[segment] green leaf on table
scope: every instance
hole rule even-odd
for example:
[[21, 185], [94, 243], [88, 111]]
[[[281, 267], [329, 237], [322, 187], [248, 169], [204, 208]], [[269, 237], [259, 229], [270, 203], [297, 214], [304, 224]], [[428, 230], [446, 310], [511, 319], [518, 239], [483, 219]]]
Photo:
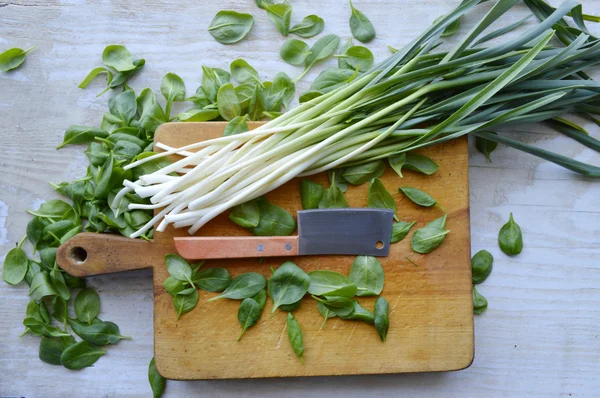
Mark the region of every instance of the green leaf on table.
[[228, 287], [232, 280], [229, 271], [224, 268], [205, 268], [192, 275], [192, 280], [197, 287], [202, 290], [212, 292], [220, 292], [224, 290]]
[[262, 310], [265, 307], [267, 299], [267, 293], [264, 289], [260, 291], [255, 295], [250, 298], [254, 299], [260, 306]]
[[200, 122], [214, 120], [220, 116], [219, 109], [205, 109], [191, 108], [177, 115], [178, 120], [184, 122]]
[[324, 326], [325, 326], [326, 322], [329, 318], [332, 318], [337, 316], [335, 312], [332, 311], [326, 306], [321, 302], [317, 302], [317, 308], [319, 312], [323, 318], [323, 321], [320, 327], [321, 330]]
[[88, 73], [88, 74], [84, 79], [78, 86], [78, 88], [84, 89], [97, 77], [101, 74], [106, 73], [107, 75], [107, 83], [105, 84], [109, 85], [111, 82], [113, 78], [113, 74], [112, 73], [108, 68], [104, 67], [96, 67]]
[[229, 121], [240, 115], [241, 111], [241, 107], [234, 86], [230, 83], [226, 83], [219, 88], [217, 95], [217, 99], [218, 109], [220, 114], [224, 119]]
[[127, 83], [128, 80], [142, 69], [145, 64], [145, 59], [138, 59], [133, 61], [134, 69], [126, 71], [116, 73], [113, 78], [108, 84], [107, 88], [97, 96], [103, 95], [105, 91], [109, 89], [118, 87]]
[[269, 18], [275, 25], [277, 29], [283, 36], [287, 36], [289, 34], [290, 22], [292, 10], [292, 6], [287, 3], [267, 4], [263, 3], [263, 7], [266, 11]]
[[374, 161], [355, 166], [352, 166], [345, 169], [342, 175], [345, 180], [354, 185], [360, 185], [373, 179], [380, 177], [384, 173], [385, 169], [385, 163], [381, 160]]
[[228, 287], [218, 296], [209, 299], [209, 301], [225, 298], [234, 299], [238, 299], [238, 300], [252, 297], [266, 288], [266, 280], [263, 275], [253, 272], [241, 274], [232, 279], [232, 280]]
[[354, 307], [352, 313], [347, 316], [340, 316], [341, 319], [348, 320], [354, 320], [363, 322], [369, 324], [374, 324], [375, 317], [373, 313], [360, 305], [356, 299], [353, 302]]
[[307, 293], [310, 283], [310, 277], [300, 268], [292, 262], [288, 261], [280, 266], [273, 274], [268, 281], [268, 288], [269, 294], [274, 303], [272, 313], [281, 305], [292, 304], [300, 300]]
[[323, 195], [324, 191], [323, 187], [319, 184], [306, 179], [302, 179], [300, 186], [300, 193], [302, 205], [304, 210], [313, 209], [317, 209]]
[[92, 322], [98, 315], [100, 311], [100, 299], [97, 292], [91, 288], [85, 288], [80, 291], [75, 298], [74, 305], [75, 313], [77, 318], [80, 322], [88, 324], [92, 324]]
[[248, 62], [243, 59], [237, 59], [230, 64], [230, 68], [231, 76], [238, 82], [242, 84], [247, 83], [252, 84], [256, 84], [260, 85], [261, 83], [258, 73]]
[[242, 337], [245, 331], [256, 324], [260, 318], [263, 308], [259, 303], [252, 298], [245, 298], [241, 303], [239, 308], [237, 317], [242, 329], [237, 339], [238, 342]]
[[18, 48], [12, 48], [1, 53], [0, 54], [0, 71], [6, 72], [17, 68], [24, 62], [26, 54], [30, 51], [36, 47], [31, 47], [25, 50]]
[[75, 370], [83, 369], [83, 368], [91, 366], [102, 356], [107, 352], [85, 341], [82, 341], [69, 346], [62, 352], [60, 359], [63, 366], [68, 369]]
[[374, 62], [374, 58], [372, 52], [367, 48], [363, 46], [352, 46], [347, 49], [342, 53], [333, 57], [338, 58], [338, 67], [344, 69], [357, 70], [361, 72], [364, 72], [370, 69]]
[[203, 73], [202, 80], [202, 84], [203, 90], [211, 104], [217, 101], [217, 94], [220, 87], [228, 83], [231, 77], [230, 73], [222, 69], [218, 68], [211, 68], [206, 66], [202, 66]]
[[286, 322], [287, 328], [288, 340], [289, 340], [293, 350], [296, 355], [302, 363], [304, 363], [303, 358], [304, 349], [303, 338], [301, 328], [299, 324], [290, 311], [288, 313]]
[[218, 12], [209, 25], [208, 30], [215, 40], [223, 44], [231, 44], [236, 43], [243, 39], [250, 31], [254, 23], [254, 19], [252, 15], [243, 13], [239, 13], [234, 11], [225, 10]]
[[3, 269], [3, 280], [10, 285], [15, 285], [21, 282], [27, 274], [29, 262], [26, 253], [21, 248], [21, 243], [19, 246], [12, 249], [8, 252], [4, 260]]
[[227, 125], [224, 130], [224, 136], [239, 134], [249, 131], [247, 123], [248, 116], [246, 114], [242, 116], [237, 116], [229, 121]]
[[342, 317], [346, 317], [351, 315], [354, 310], [354, 302], [349, 298], [341, 296], [326, 296], [320, 297], [313, 295], [312, 297], [319, 302], [323, 304], [324, 307], [331, 311], [338, 316]]
[[440, 168], [433, 160], [426, 156], [415, 154], [407, 154], [403, 153], [398, 155], [388, 158], [391, 167], [397, 172], [400, 177], [403, 177], [402, 172], [402, 168], [404, 168], [424, 174], [430, 175], [436, 172]]
[[149, 363], [148, 372], [148, 378], [153, 394], [153, 398], [160, 398], [164, 392], [166, 385], [166, 379], [159, 374], [155, 365], [154, 356]]
[[487, 300], [484, 296], [479, 293], [475, 286], [473, 284], [472, 288], [473, 310], [474, 314], [480, 314], [486, 311], [487, 309], [488, 304]]
[[[475, 146], [478, 151], [483, 154], [490, 163], [493, 163], [490, 156], [493, 151], [497, 148], [497, 143], [478, 136], [476, 136], [475, 141]], [[489, 134], [495, 134], [497, 133], [491, 132]]]
[[103, 138], [108, 137], [109, 133], [104, 130], [100, 128], [90, 127], [86, 126], [72, 125], [65, 131], [62, 143], [55, 148], [59, 149], [67, 145], [79, 144], [88, 143], [94, 141], [96, 137]]
[[486, 250], [480, 250], [473, 256], [471, 260], [472, 272], [472, 281], [473, 285], [483, 283], [491, 273], [493, 268], [493, 257], [491, 253]]
[[514, 220], [512, 213], [510, 213], [510, 217], [508, 222], [502, 226], [499, 232], [498, 238], [498, 242], [501, 249], [505, 254], [510, 255], [516, 255], [521, 253], [523, 246], [523, 242], [522, 233], [520, 227]]
[[349, 278], [342, 274], [337, 272], [325, 270], [316, 270], [308, 273], [310, 280], [310, 284], [308, 290], [308, 294], [319, 296], [337, 296], [351, 298], [355, 296], [357, 292], [357, 286], [351, 282]]
[[42, 336], [40, 341], [39, 352], [39, 357], [43, 362], [54, 365], [62, 365], [61, 360], [61, 356], [65, 349], [72, 345], [76, 343], [75, 339], [71, 336], [55, 337], [50, 337]]
[[136, 68], [133, 62], [133, 58], [131, 54], [124, 46], [120, 45], [108, 45], [104, 50], [102, 56], [102, 60], [104, 64], [111, 67], [119, 72], [123, 72], [130, 71]]
[[392, 224], [392, 230], [390, 242], [391, 244], [396, 243], [404, 239], [408, 234], [416, 222], [409, 222], [399, 221]]
[[64, 323], [68, 320], [68, 305], [67, 300], [59, 296], [55, 296], [52, 301], [52, 317], [59, 322]]
[[292, 215], [286, 210], [269, 202], [265, 198], [260, 198], [256, 200], [258, 207], [260, 216], [258, 225], [250, 230], [256, 236], [286, 236], [291, 235], [296, 228], [296, 223]]
[[[354, 79], [355, 75], [354, 70], [335, 68], [330, 67], [323, 70], [312, 83], [310, 87], [311, 92], [317, 92], [321, 95], [329, 92], [347, 84]], [[307, 95], [308, 93], [303, 94]]]
[[352, 12], [349, 23], [352, 34], [356, 39], [364, 43], [371, 41], [376, 35], [375, 28], [365, 14], [358, 10], [353, 6], [352, 1], [350, 1], [351, 11]]
[[52, 284], [57, 293], [57, 296], [62, 298], [65, 300], [69, 300], [71, 296], [70, 290], [66, 284], [62, 271], [59, 269], [56, 263], [49, 275]]
[[296, 78], [295, 81], [300, 80], [316, 63], [329, 57], [333, 55], [337, 49], [340, 43], [340, 39], [337, 35], [333, 34], [329, 34], [322, 37], [310, 47], [310, 52], [305, 59], [305, 66], [304, 70], [301, 75]]
[[383, 289], [384, 283], [384, 273], [380, 262], [374, 256], [358, 256], [352, 264], [349, 275], [349, 280], [357, 286], [357, 296], [370, 296], [379, 295]]
[[389, 328], [389, 305], [387, 300], [383, 297], [378, 297], [375, 303], [375, 307], [374, 314], [375, 316], [374, 323], [376, 330], [379, 335], [382, 342], [385, 342]]
[[337, 183], [334, 172], [332, 180], [331, 186], [323, 192], [323, 195], [319, 203], [318, 208], [322, 209], [325, 208], [348, 208], [349, 206], [347, 201], [342, 190], [337, 186]]
[[95, 321], [91, 324], [86, 324], [77, 320], [71, 320], [70, 318], [69, 323], [74, 333], [86, 341], [97, 346], [101, 346], [118, 343], [121, 339], [131, 339], [131, 337], [121, 335], [119, 328], [115, 323], [103, 321]]
[[135, 94], [132, 89], [128, 89], [117, 95], [110, 98], [108, 102], [109, 108], [110, 113], [119, 119], [125, 126], [129, 126], [131, 122], [137, 113], [137, 103]]
[[349, 185], [348, 181], [345, 180], [343, 176], [344, 170], [343, 168], [339, 168], [335, 169], [332, 169], [328, 170], [328, 179], [331, 185], [335, 180], [335, 184], [344, 194], [347, 190]]
[[302, 21], [294, 25], [289, 31], [289, 33], [292, 33], [304, 38], [309, 38], [317, 35], [323, 31], [324, 27], [324, 20], [316, 15], [313, 14], [305, 17]]
[[233, 207], [229, 215], [229, 219], [234, 223], [242, 227], [247, 228], [253, 228], [258, 226], [260, 218], [259, 208], [256, 200], [252, 200]]
[[394, 218], [396, 218], [395, 211], [396, 213], [396, 203], [394, 199], [391, 194], [387, 191], [385, 187], [379, 178], [374, 178], [369, 185], [368, 197], [367, 208], [374, 208], [389, 209], [394, 211]]
[[426, 207], [430, 207], [436, 204], [438, 202], [428, 194], [418, 189], [406, 186], [399, 188], [399, 191], [405, 195], [414, 203], [420, 206]]
[[40, 300], [45, 297], [50, 296], [55, 296], [58, 294], [54, 288], [51, 282], [49, 274], [45, 271], [42, 271], [34, 276], [30, 286], [29, 296], [34, 300]]
[[194, 309], [197, 304], [199, 297], [198, 291], [195, 287], [191, 287], [178, 292], [173, 298], [173, 302], [175, 309], [177, 312], [177, 321], [184, 314]]
[[303, 64], [310, 53], [309, 45], [301, 40], [295, 39], [287, 39], [282, 45], [280, 49], [280, 55], [283, 60], [289, 64], [294, 65], [299, 65]]
[[441, 245], [450, 231], [445, 229], [447, 215], [445, 215], [431, 222], [424, 227], [416, 230], [411, 238], [411, 246], [414, 251], [418, 253], [425, 254], [429, 253]]
[[179, 102], [184, 101], [186, 96], [186, 88], [184, 83], [182, 79], [177, 75], [173, 73], [168, 73], [163, 77], [160, 90], [166, 100], [165, 115], [166, 119], [170, 119], [171, 109], [173, 102]]
[[184, 282], [188, 282], [193, 285], [191, 280], [192, 274], [192, 269], [186, 260], [180, 256], [175, 254], [167, 254], [164, 259], [166, 268], [170, 276], [180, 281]]

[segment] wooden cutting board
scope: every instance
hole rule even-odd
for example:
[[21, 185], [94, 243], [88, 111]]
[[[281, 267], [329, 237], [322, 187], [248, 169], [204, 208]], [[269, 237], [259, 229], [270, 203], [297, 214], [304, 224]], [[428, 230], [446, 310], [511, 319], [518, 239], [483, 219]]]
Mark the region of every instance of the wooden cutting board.
[[[201, 291], [197, 307], [177, 320], [171, 297], [162, 286], [168, 275], [162, 260], [167, 253], [175, 253], [172, 236], [186, 236], [186, 230], [167, 229], [164, 233], [156, 233], [152, 243], [104, 234], [79, 234], [59, 249], [59, 264], [73, 275], [84, 276], [152, 267], [154, 271], [154, 314], [155, 360], [158, 372], [168, 379], [214, 379], [394, 373], [457, 370], [468, 367], [473, 359], [473, 323], [471, 283], [467, 138], [465, 138], [420, 151], [440, 164], [440, 170], [430, 177], [406, 170], [402, 179], [389, 166], [381, 179], [396, 199], [399, 219], [418, 222], [407, 238], [391, 246], [390, 256], [380, 259], [385, 272], [385, 285], [382, 294], [390, 302], [390, 327], [386, 343], [381, 342], [373, 326], [359, 322], [330, 319], [321, 330], [322, 319], [312, 298], [305, 298], [301, 306], [294, 314], [302, 327], [305, 349], [303, 366], [288, 343], [284, 311], [271, 312], [272, 304], [269, 300], [257, 325], [247, 330], [240, 342], [235, 342], [241, 329], [237, 320], [239, 300], [206, 301], [217, 294]], [[447, 227], [451, 231], [442, 246], [428, 255], [415, 254], [410, 248], [410, 237], [413, 231], [444, 214], [438, 207], [420, 208], [397, 191], [400, 186], [412, 186], [426, 191], [439, 201], [448, 212]], [[156, 133], [156, 140], [176, 147], [222, 135], [226, 123], [170, 123], [160, 126]], [[261, 263], [256, 259], [207, 261], [206, 267], [227, 267], [233, 276], [252, 271], [270, 275], [270, 267], [276, 268], [287, 259], [270, 258]], [[291, 259], [307, 272], [318, 269], [337, 271], [348, 275], [354, 256], [308, 256]], [[267, 195], [268, 200], [292, 212], [301, 209], [299, 178]], [[228, 221], [228, 214], [221, 214], [198, 232], [205, 236], [242, 236], [250, 233]], [[351, 207], [366, 207], [368, 184], [348, 188], [346, 196]], [[361, 305], [372, 311], [375, 298], [359, 298]], [[309, 178], [328, 187], [328, 181], [325, 173]]]

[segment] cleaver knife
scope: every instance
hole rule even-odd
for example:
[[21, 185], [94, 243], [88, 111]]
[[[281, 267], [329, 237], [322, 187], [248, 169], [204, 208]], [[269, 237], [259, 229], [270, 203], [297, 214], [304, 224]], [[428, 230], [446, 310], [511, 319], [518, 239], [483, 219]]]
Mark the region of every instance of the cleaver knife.
[[387, 256], [389, 252], [392, 225], [394, 212], [392, 210], [361, 208], [323, 209], [298, 211], [298, 236], [268, 236], [202, 237], [174, 237], [174, 244], [177, 251], [182, 257], [188, 260], [288, 256], [334, 254], [341, 255], [358, 255]]

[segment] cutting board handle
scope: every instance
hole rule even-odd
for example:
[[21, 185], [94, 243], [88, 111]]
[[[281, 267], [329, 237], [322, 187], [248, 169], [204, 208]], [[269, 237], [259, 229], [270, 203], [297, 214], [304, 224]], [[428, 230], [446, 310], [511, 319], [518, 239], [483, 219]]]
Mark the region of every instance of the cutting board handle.
[[299, 253], [299, 236], [264, 236], [243, 237], [237, 236], [235, 237], [174, 237], [174, 244], [177, 251], [182, 257], [189, 260], [208, 259], [249, 258], [288, 256], [297, 256]]
[[116, 235], [96, 233], [79, 233], [59, 247], [56, 259], [59, 266], [73, 276], [79, 277], [148, 268], [152, 267], [158, 262], [162, 261], [162, 252], [156, 250], [157, 244], [139, 239], [133, 239]]

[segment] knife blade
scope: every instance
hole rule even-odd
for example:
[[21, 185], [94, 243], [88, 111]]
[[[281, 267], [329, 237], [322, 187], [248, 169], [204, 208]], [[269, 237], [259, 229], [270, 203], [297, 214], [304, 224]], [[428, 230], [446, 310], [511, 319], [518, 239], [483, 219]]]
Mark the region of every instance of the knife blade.
[[243, 236], [227, 237], [174, 237], [174, 244], [177, 251], [181, 256], [190, 260], [207, 259], [287, 256], [328, 254], [388, 256], [394, 211], [385, 209], [356, 208], [346, 209], [319, 209], [298, 211], [298, 236], [247, 237]]

